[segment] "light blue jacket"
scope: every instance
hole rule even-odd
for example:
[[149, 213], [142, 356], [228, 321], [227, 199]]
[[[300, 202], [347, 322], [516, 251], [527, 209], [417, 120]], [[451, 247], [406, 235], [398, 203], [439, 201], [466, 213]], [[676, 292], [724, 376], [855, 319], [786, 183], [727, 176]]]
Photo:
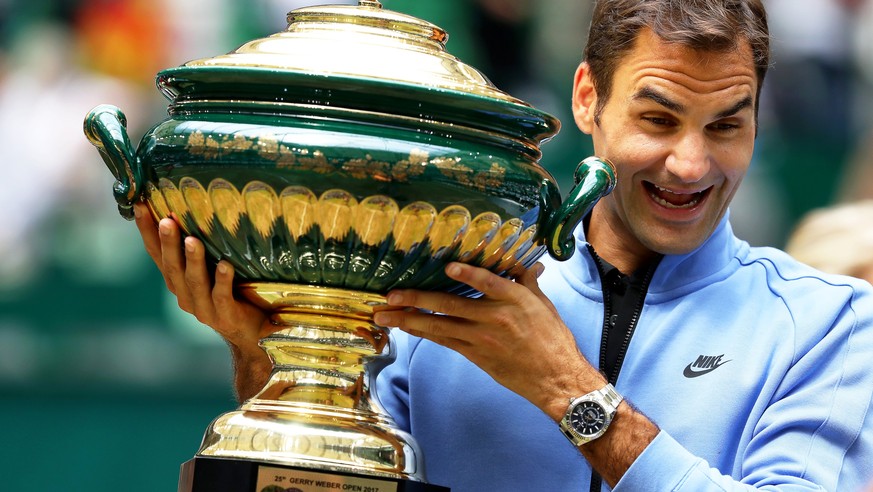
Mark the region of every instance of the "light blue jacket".
[[[771, 248], [753, 248], [733, 235], [726, 217], [708, 242], [688, 255], [664, 257], [656, 271], [615, 388], [662, 429], [614, 490], [618, 491], [689, 492], [753, 490], [857, 492], [873, 478], [873, 291], [869, 284], [850, 278], [822, 274]], [[501, 386], [461, 356], [437, 345], [394, 331], [397, 360], [381, 373], [376, 387], [381, 400], [403, 429], [411, 431], [423, 450], [430, 482], [451, 487], [453, 492], [588, 491], [591, 468], [548, 417], [525, 400]], [[546, 270], [539, 282], [575, 335], [582, 353], [591, 361], [598, 361], [604, 309], [599, 277], [579, 227], [576, 254], [564, 264], [545, 258]]]

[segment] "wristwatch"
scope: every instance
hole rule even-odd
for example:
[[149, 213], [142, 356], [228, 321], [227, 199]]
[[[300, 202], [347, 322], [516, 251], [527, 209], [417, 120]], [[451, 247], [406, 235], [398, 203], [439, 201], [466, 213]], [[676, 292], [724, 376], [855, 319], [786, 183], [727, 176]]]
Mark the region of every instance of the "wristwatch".
[[577, 398], [571, 398], [566, 414], [559, 424], [562, 431], [565, 435], [574, 445], [579, 446], [603, 436], [613, 419], [619, 405], [623, 398], [610, 383], [601, 389], [594, 391]]

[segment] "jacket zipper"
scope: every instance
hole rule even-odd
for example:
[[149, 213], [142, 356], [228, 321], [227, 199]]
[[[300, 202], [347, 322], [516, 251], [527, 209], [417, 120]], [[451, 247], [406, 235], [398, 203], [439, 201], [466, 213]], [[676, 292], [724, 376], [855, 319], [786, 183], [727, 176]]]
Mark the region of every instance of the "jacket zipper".
[[[647, 267], [641, 287], [641, 294], [637, 301], [625, 335], [619, 350], [618, 356], [610, 374], [606, 375], [609, 383], [615, 385], [628, 347], [642, 311], [649, 286], [661, 258], [653, 262]], [[603, 368], [606, 364], [606, 356], [611, 318], [613, 314], [611, 292], [609, 286], [603, 286], [602, 290], [604, 302], [604, 318], [601, 339], [599, 367]], [[597, 268], [602, 285], [604, 285], [606, 274], [602, 261], [589, 243], [588, 248]], [[602, 485], [602, 477], [592, 469], [591, 481], [589, 489], [590, 492], [600, 492]]]
[[[629, 324], [629, 328], [622, 342], [616, 362], [611, 375], [608, 380], [611, 384], [615, 385], [625, 357], [626, 352], [638, 322], [639, 317], [643, 308], [649, 285], [659, 262], [653, 262], [647, 269], [641, 286], [642, 292], [638, 299]], [[605, 350], [608, 325], [608, 319], [605, 319], [604, 323], [602, 339], [602, 345]], [[601, 364], [604, 364], [605, 355], [603, 351], [601, 353]]]

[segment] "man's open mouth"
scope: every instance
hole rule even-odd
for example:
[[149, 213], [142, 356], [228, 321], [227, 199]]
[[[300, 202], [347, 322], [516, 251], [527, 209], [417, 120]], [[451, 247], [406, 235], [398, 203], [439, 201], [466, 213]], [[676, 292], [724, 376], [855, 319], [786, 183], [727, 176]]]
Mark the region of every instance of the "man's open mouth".
[[705, 197], [711, 188], [699, 192], [689, 193], [682, 193], [666, 189], [649, 182], [644, 182], [645, 187], [653, 201], [666, 208], [677, 209], [691, 209], [698, 205]]

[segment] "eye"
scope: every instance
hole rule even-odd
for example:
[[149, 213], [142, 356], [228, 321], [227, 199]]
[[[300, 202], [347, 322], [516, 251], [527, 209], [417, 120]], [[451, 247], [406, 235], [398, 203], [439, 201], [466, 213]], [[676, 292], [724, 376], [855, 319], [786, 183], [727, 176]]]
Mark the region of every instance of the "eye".
[[739, 123], [728, 121], [718, 121], [706, 126], [711, 130], [720, 133], [729, 133], [737, 130], [741, 127]]
[[661, 116], [643, 116], [642, 120], [653, 126], [657, 127], [668, 128], [672, 127], [676, 125], [675, 121], [673, 119]]

